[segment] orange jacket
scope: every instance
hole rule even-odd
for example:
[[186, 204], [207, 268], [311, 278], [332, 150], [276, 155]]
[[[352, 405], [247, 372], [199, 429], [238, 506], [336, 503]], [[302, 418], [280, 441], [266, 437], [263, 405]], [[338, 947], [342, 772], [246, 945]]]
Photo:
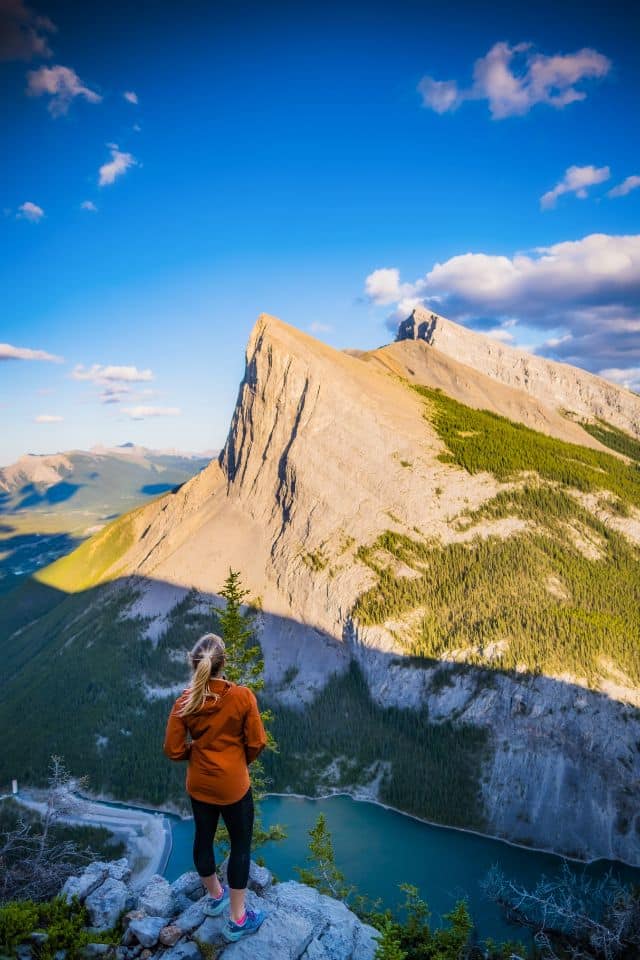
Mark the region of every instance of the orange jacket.
[[188, 760], [186, 791], [197, 800], [222, 805], [234, 803], [244, 796], [250, 785], [248, 766], [263, 750], [267, 741], [255, 695], [246, 687], [217, 678], [209, 682], [209, 690], [219, 698], [207, 697], [201, 709], [196, 713], [181, 718], [179, 712], [189, 693], [188, 689], [177, 699], [168, 719], [163, 749], [166, 756], [175, 761]]

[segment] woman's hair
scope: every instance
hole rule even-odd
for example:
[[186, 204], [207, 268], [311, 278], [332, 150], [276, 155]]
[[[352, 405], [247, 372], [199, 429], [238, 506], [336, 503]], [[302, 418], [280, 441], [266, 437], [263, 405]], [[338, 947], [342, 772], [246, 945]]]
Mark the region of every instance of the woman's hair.
[[180, 715], [184, 717], [197, 712], [201, 709], [207, 697], [219, 699], [219, 695], [208, 691], [208, 684], [210, 679], [218, 674], [224, 664], [225, 656], [225, 644], [221, 637], [210, 632], [201, 637], [188, 654], [188, 660], [193, 671], [188, 698], [180, 711]]

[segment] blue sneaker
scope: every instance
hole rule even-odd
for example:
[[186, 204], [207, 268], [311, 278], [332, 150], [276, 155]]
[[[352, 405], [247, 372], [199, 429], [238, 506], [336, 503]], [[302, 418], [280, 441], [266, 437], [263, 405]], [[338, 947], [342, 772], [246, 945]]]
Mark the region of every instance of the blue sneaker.
[[224, 885], [222, 894], [218, 899], [214, 898], [210, 895], [206, 895], [203, 906], [203, 910], [206, 915], [212, 917], [219, 916], [230, 901], [228, 886]]
[[238, 940], [247, 935], [255, 933], [259, 928], [267, 916], [263, 911], [257, 911], [247, 910], [245, 920], [243, 924], [237, 924], [230, 917], [223, 928], [222, 933], [225, 940], [230, 943]]

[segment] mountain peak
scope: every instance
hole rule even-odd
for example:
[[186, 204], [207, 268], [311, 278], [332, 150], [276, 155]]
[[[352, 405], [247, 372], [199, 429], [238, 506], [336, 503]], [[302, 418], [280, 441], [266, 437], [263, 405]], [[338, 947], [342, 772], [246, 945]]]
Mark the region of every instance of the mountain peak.
[[420, 341], [463, 364], [473, 368], [494, 380], [525, 392], [550, 407], [576, 415], [579, 419], [602, 419], [635, 436], [640, 436], [640, 396], [585, 370], [531, 353], [523, 349], [505, 344], [485, 334], [477, 332], [420, 307], [416, 307], [408, 318], [399, 325], [396, 341], [416, 340]]

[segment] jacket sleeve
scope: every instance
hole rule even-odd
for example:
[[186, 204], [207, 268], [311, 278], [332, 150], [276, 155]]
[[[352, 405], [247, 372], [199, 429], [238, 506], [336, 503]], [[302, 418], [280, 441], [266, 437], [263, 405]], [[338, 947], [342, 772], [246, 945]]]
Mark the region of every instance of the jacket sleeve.
[[265, 747], [267, 743], [267, 737], [260, 714], [256, 698], [252, 691], [248, 690], [248, 708], [244, 720], [244, 727], [243, 734], [247, 763], [250, 763], [258, 757]]
[[186, 740], [188, 729], [184, 718], [180, 716], [179, 711], [183, 704], [183, 699], [181, 696], [175, 703], [167, 722], [163, 750], [166, 756], [173, 761], [178, 761], [189, 759], [191, 748], [191, 743]]

